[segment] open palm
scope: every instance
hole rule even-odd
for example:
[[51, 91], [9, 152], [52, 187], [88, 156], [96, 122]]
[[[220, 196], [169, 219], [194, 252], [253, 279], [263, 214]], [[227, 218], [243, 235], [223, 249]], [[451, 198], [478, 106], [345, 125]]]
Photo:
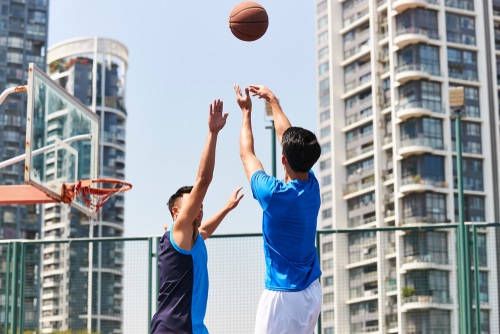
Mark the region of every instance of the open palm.
[[241, 91], [240, 86], [235, 84], [234, 89], [236, 94], [237, 102], [241, 109], [251, 110], [252, 104], [252, 102], [249, 93], [249, 88], [245, 88], [245, 96], [242, 95]]
[[214, 100], [214, 101], [210, 106], [210, 111], [208, 123], [209, 123], [209, 130], [212, 132], [218, 132], [225, 126], [227, 117], [228, 117], [228, 113], [223, 114], [223, 103], [219, 98], [218, 100]]

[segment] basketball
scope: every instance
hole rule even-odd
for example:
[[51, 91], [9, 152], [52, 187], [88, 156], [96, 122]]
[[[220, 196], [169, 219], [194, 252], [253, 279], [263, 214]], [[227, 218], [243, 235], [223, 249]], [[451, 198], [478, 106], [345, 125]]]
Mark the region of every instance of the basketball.
[[254, 41], [262, 37], [268, 29], [268, 16], [266, 11], [259, 3], [248, 1], [244, 1], [235, 6], [231, 12], [229, 19], [229, 26], [233, 35], [243, 41]]

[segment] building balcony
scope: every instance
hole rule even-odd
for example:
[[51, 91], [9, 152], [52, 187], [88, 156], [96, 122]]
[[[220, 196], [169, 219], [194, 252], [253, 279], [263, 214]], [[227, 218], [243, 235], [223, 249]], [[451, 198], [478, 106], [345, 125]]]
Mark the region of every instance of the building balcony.
[[436, 101], [431, 101], [424, 100], [420, 101], [414, 101], [405, 103], [397, 106], [396, 113], [397, 117], [402, 121], [403, 121], [409, 118], [416, 117], [428, 116], [437, 117], [444, 117], [445, 113], [445, 108], [440, 102]]
[[420, 7], [427, 8], [428, 5], [438, 5], [440, 1], [436, 0], [397, 0], [393, 2], [392, 7], [395, 10], [399, 13], [401, 13], [406, 10], [412, 8]]
[[440, 75], [439, 71], [432, 67], [428, 65], [424, 64], [408, 64], [397, 67], [395, 79], [401, 84], [411, 80], [424, 79], [429, 79], [433, 76], [438, 76]]
[[348, 160], [352, 159], [356, 157], [372, 151], [374, 150], [373, 144], [366, 147], [360, 147], [354, 148], [347, 150], [346, 155], [346, 159]]
[[406, 312], [410, 310], [423, 309], [437, 308], [444, 309], [450, 309], [453, 307], [451, 298], [446, 294], [436, 295], [415, 295], [402, 298], [402, 311]]
[[474, 11], [474, 5], [473, 1], [463, 0], [445, 0], [445, 3], [446, 7], [454, 8], [459, 9], [471, 11]]
[[401, 183], [400, 192], [404, 194], [412, 192], [422, 192], [429, 191], [444, 190], [447, 185], [445, 181], [431, 179], [423, 177], [419, 175], [412, 176], [403, 178]]
[[[432, 254], [404, 256], [402, 269], [406, 270], [410, 270], [427, 269], [430, 267], [441, 266], [449, 266], [449, 260], [447, 254], [434, 254], [430, 253]], [[443, 267], [438, 269], [448, 269]]]
[[371, 43], [369, 39], [365, 41], [356, 46], [349, 48], [344, 51], [344, 60], [346, 60], [354, 57], [357, 55], [359, 55], [367, 53], [370, 51], [370, 47]]
[[[436, 218], [435, 216], [429, 216], [431, 215], [427, 216], [417, 216], [405, 217], [401, 219], [401, 225], [404, 226], [414, 225], [431, 224], [443, 224], [452, 222], [450, 220], [445, 218], [441, 219]], [[441, 213], [444, 218], [445, 212]]]
[[416, 138], [408, 138], [401, 140], [399, 150], [399, 154], [404, 157], [415, 154], [432, 153], [436, 153], [436, 151], [441, 151], [446, 150], [442, 140], [439, 140], [422, 136], [420, 136]]
[[394, 38], [394, 42], [400, 49], [410, 44], [423, 43], [428, 43], [433, 40], [439, 40], [439, 36], [437, 32], [431, 31], [427, 29], [418, 27], [409, 27], [407, 28], [401, 28], [396, 31], [396, 37]]
[[348, 127], [353, 124], [360, 122], [364, 120], [369, 120], [373, 113], [372, 106], [354, 114], [346, 116], [346, 120], [345, 121], [346, 127]]
[[359, 216], [351, 218], [348, 219], [348, 227], [350, 228], [354, 228], [372, 223], [376, 221], [376, 217], [377, 216], [373, 215], [366, 218], [362, 216]]

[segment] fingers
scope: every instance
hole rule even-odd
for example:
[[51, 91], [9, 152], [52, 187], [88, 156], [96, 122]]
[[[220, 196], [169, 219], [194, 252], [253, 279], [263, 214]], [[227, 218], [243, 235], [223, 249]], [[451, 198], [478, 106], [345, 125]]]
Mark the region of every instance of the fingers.
[[212, 115], [217, 112], [218, 112], [222, 113], [223, 109], [223, 101], [222, 101], [219, 99], [215, 100], [214, 100], [212, 104], [210, 106], [210, 115]]
[[236, 94], [238, 98], [239, 97], [241, 96], [241, 90], [239, 86], [240, 85], [234, 84], [234, 87], [233, 85]]
[[250, 99], [249, 90], [248, 86], [246, 89], [245, 87], [246, 98], [249, 99]]

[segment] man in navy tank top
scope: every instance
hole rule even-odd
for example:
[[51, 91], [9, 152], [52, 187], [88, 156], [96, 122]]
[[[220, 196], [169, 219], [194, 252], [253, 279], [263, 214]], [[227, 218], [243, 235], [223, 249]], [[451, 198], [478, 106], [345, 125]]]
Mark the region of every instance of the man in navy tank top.
[[[263, 211], [262, 227], [266, 268], [265, 287], [258, 306], [254, 333], [292, 334], [310, 334], [314, 332], [321, 308], [322, 294], [318, 278], [322, 276], [315, 244], [318, 212], [320, 207], [320, 194], [319, 185], [312, 168], [321, 155], [321, 148], [316, 137], [311, 131], [298, 127], [292, 127], [287, 117], [283, 112], [275, 95], [267, 87], [260, 85], [252, 85], [246, 88], [244, 97], [239, 86], [234, 85], [237, 101], [242, 111], [242, 122], [240, 134], [240, 154], [246, 175], [250, 183], [254, 198], [258, 201]], [[284, 171], [284, 180], [279, 180], [267, 174], [255, 153], [251, 119], [252, 102], [250, 96], [250, 92], [255, 96], [266, 99], [271, 105], [276, 133], [282, 148], [282, 163]]]
[[181, 187], [169, 200], [168, 205], [173, 221], [160, 241], [158, 252], [158, 270], [160, 278], [160, 285], [158, 301], [158, 309], [151, 322], [151, 334], [159, 334], [208, 333], [204, 320], [207, 304], [209, 283], [207, 265], [207, 252], [204, 241], [212, 234], [226, 215], [237, 206], [243, 195], [238, 195], [241, 187], [237, 188], [233, 193], [224, 208], [201, 225], [203, 213], [203, 201], [213, 176], [217, 138], [219, 132], [225, 125], [228, 114], [223, 114], [223, 103], [219, 100], [215, 100], [210, 106], [209, 119], [208, 123], [209, 127], [206, 143], [203, 150], [198, 173], [193, 187]]

